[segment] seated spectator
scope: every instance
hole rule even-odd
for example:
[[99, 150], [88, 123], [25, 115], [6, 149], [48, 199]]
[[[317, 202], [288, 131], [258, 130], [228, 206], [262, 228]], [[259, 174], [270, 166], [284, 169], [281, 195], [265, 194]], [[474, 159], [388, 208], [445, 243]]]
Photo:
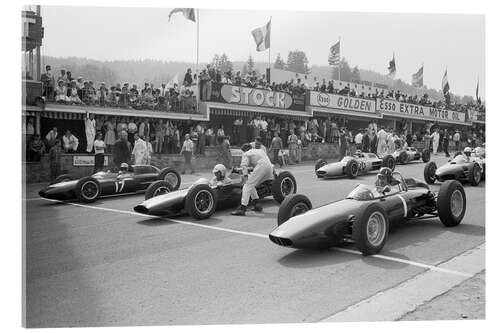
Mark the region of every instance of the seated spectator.
[[55, 90], [55, 101], [59, 103], [68, 103], [70, 102], [70, 98], [67, 95], [67, 88], [64, 84], [64, 82], [61, 78], [59, 81], [58, 79], [58, 84]]
[[79, 140], [72, 134], [70, 130], [66, 130], [66, 132], [62, 139], [63, 141], [63, 150], [67, 153], [76, 153], [79, 144]]
[[73, 80], [71, 82], [69, 94], [69, 101], [73, 104], [82, 104], [82, 102], [79, 96], [76, 82], [77, 81]]

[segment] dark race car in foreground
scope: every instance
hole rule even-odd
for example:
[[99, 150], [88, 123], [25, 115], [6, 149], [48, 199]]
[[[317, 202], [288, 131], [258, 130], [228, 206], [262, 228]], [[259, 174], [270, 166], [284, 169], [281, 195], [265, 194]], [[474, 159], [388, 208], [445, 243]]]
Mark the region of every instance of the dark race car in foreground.
[[421, 160], [425, 163], [430, 162], [431, 154], [429, 149], [424, 149], [420, 152], [417, 148], [413, 147], [407, 147], [400, 149], [396, 150], [395, 152], [391, 154], [394, 158], [397, 164], [406, 164], [413, 161]]
[[482, 156], [473, 154], [469, 157], [459, 153], [452, 160], [438, 168], [435, 162], [431, 162], [427, 163], [424, 169], [424, 179], [429, 184], [433, 184], [437, 181], [442, 182], [448, 180], [457, 180], [461, 182], [468, 182], [471, 186], [476, 186], [480, 183], [482, 179], [485, 179], [485, 160]]
[[[241, 168], [233, 168], [229, 177], [232, 183], [226, 184], [220, 182], [215, 184], [204, 178], [200, 179], [188, 188], [175, 191], [165, 181], [158, 181], [150, 185], [145, 194], [145, 201], [134, 207], [135, 211], [140, 213], [157, 216], [172, 216], [181, 215], [186, 213], [196, 219], [206, 219], [213, 215], [217, 208], [227, 208], [235, 206], [240, 203], [242, 190], [244, 184]], [[261, 185], [256, 188], [260, 199], [261, 198], [272, 196], [279, 204], [289, 195], [296, 193], [297, 184], [294, 176], [289, 171], [283, 171], [278, 173], [274, 170], [274, 179], [265, 180]]]
[[390, 155], [388, 155], [382, 158], [373, 153], [364, 153], [359, 151], [350, 156], [345, 156], [341, 161], [330, 163], [323, 159], [318, 160], [315, 165], [315, 172], [318, 178], [335, 178], [345, 176], [352, 178], [365, 174], [371, 171], [376, 171], [383, 167], [388, 167], [392, 170], [394, 170], [396, 163], [395, 159]]
[[165, 168], [161, 170], [151, 165], [133, 165], [123, 172], [109, 172], [102, 171], [89, 176], [78, 179], [74, 179], [68, 175], [61, 175], [52, 183], [45, 188], [39, 191], [40, 196], [47, 199], [64, 200], [78, 199], [81, 201], [88, 203], [94, 202], [101, 197], [121, 194], [132, 193], [146, 190], [149, 185], [158, 180], [162, 180], [169, 183], [173, 189], [179, 188], [181, 182], [181, 178], [179, 174], [175, 169], [169, 168]]
[[445, 226], [450, 227], [457, 226], [462, 220], [466, 211], [466, 195], [463, 187], [459, 182], [450, 180], [443, 183], [438, 193], [430, 190], [427, 184], [411, 178], [403, 178], [398, 172], [393, 173], [399, 177], [399, 185], [388, 188], [384, 188], [383, 194], [368, 186], [358, 184], [346, 198], [313, 209], [310, 201], [306, 196], [299, 194], [286, 198], [279, 208], [278, 219], [278, 226], [269, 235], [270, 240], [277, 245], [294, 248], [328, 248], [344, 242], [354, 242], [357, 248], [365, 255], [377, 254], [382, 249], [387, 239], [390, 225], [399, 221], [433, 218], [438, 217]]

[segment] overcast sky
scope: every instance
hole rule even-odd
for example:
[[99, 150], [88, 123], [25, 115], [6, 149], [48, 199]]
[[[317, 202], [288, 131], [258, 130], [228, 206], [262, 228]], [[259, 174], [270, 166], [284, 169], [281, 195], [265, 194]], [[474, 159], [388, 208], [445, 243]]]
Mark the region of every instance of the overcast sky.
[[[305, 51], [310, 63], [316, 65], [327, 65], [329, 47], [341, 37], [341, 56], [346, 57], [350, 65], [385, 73], [394, 51], [396, 60], [397, 77], [411, 83], [411, 76], [424, 62], [424, 84], [437, 89], [441, 89], [441, 80], [446, 66], [452, 93], [472, 96], [479, 76], [480, 96], [484, 96], [485, 54], [484, 17], [479, 15], [405, 14], [328, 12], [254, 11], [203, 9], [199, 11], [200, 62], [210, 61], [215, 53], [225, 53], [233, 60], [246, 60], [250, 54], [258, 61], [268, 61], [268, 52], [257, 52], [250, 31], [265, 24], [272, 15], [271, 58], [273, 62], [278, 52], [286, 59], [289, 50], [298, 49]], [[163, 8], [143, 8], [51, 7], [43, 6], [42, 13], [45, 32], [43, 54], [53, 56], [75, 56], [103, 60], [143, 59], [150, 58], [171, 61], [196, 61], [196, 23], [184, 19], [181, 13], [174, 14], [169, 24], [168, 15], [171, 9]]]

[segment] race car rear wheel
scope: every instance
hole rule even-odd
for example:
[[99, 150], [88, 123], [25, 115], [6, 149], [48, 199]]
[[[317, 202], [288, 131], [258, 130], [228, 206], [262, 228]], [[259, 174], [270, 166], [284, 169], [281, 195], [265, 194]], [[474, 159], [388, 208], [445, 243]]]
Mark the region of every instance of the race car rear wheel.
[[273, 197], [278, 203], [284, 202], [282, 201], [288, 196], [296, 193], [297, 189], [297, 186], [295, 178], [289, 171], [284, 171], [279, 173], [273, 181], [271, 189]]
[[99, 198], [101, 191], [100, 185], [98, 181], [93, 177], [84, 177], [77, 182], [75, 189], [75, 193], [78, 199], [86, 203], [90, 203], [94, 202]]
[[147, 200], [160, 195], [168, 193], [173, 191], [173, 187], [172, 187], [171, 183], [168, 182], [163, 180], [159, 180], [150, 184], [146, 190], [145, 195], [145, 200]]
[[279, 209], [277, 218], [278, 226], [290, 219], [291, 217], [299, 215], [304, 213], [312, 208], [312, 205], [309, 199], [305, 195], [299, 194], [294, 194], [287, 197], [281, 204]]
[[442, 184], [437, 197], [437, 207], [438, 215], [443, 225], [450, 227], [457, 226], [462, 220], [466, 211], [466, 197], [464, 189], [460, 182], [453, 180], [447, 180]]
[[423, 149], [422, 154], [421, 152], [422, 157], [422, 161], [425, 163], [429, 162], [431, 157], [431, 154], [429, 149]]
[[70, 176], [66, 174], [65, 174], [58, 176], [54, 181], [50, 182], [49, 186], [50, 185], [65, 182], [73, 180], [74, 179]]
[[380, 252], [384, 245], [387, 239], [389, 227], [388, 217], [384, 209], [379, 204], [371, 204], [359, 219], [354, 219], [352, 227], [352, 238], [357, 248], [364, 255], [371, 255]]
[[206, 219], [213, 215], [216, 209], [217, 203], [216, 199], [216, 195], [214, 191], [209, 185], [205, 184], [198, 184], [191, 187], [188, 192], [185, 199], [185, 208], [190, 216], [196, 219]]
[[326, 160], [322, 159], [318, 159], [315, 164], [315, 172], [320, 168], [328, 164]]
[[475, 186], [477, 186], [480, 182], [482, 177], [482, 173], [481, 168], [479, 165], [480, 164], [475, 163], [470, 171], [468, 175], [468, 178], [470, 185]]
[[382, 162], [382, 167], [387, 167], [391, 169], [392, 172], [395, 168], [396, 162], [393, 156], [391, 155], [387, 155], [383, 157]]
[[358, 174], [359, 168], [359, 166], [356, 160], [352, 159], [350, 160], [349, 160], [345, 167], [345, 171], [346, 175], [350, 178], [356, 178]]
[[162, 169], [159, 174], [158, 179], [166, 181], [170, 183], [172, 187], [172, 190], [177, 190], [179, 187], [181, 183], [181, 177], [179, 173], [174, 169], [169, 167]]
[[434, 184], [436, 180], [436, 176], [435, 173], [437, 169], [437, 166], [435, 162], [430, 162], [426, 164], [424, 168], [424, 178], [427, 184]]
[[399, 155], [399, 163], [403, 164], [404, 165], [408, 163], [409, 161], [409, 157], [406, 151], [402, 151]]

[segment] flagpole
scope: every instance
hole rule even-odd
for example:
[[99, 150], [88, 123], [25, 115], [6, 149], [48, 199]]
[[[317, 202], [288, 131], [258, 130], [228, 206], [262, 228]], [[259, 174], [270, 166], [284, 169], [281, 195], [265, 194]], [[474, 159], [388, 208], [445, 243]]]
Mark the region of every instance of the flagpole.
[[338, 74], [338, 80], [340, 84], [341, 78], [340, 72], [341, 68], [341, 47], [340, 40], [341, 42], [341, 38], [339, 35], [339, 42], [338, 40], [339, 46], [339, 57]]
[[200, 18], [199, 14], [199, 10], [197, 7], [196, 12], [197, 16], [196, 20], [197, 28], [196, 47], [196, 71], [198, 77], [199, 65], [199, 22]]

